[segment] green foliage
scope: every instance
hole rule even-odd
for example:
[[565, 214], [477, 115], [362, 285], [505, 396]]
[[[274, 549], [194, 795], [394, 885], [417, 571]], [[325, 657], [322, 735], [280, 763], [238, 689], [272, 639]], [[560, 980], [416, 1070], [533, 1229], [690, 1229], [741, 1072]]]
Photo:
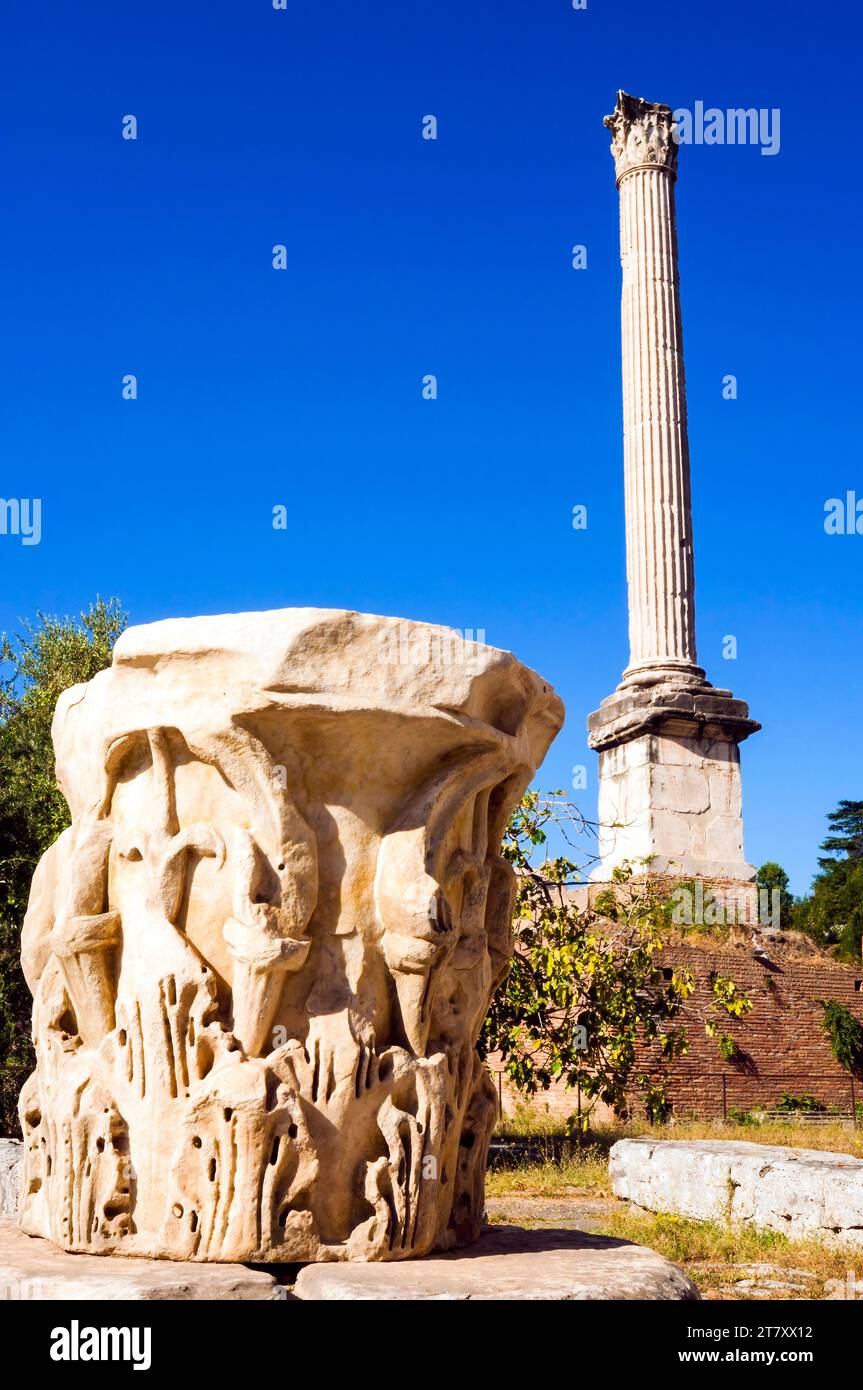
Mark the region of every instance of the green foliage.
[[833, 1055], [842, 1067], [852, 1073], [860, 1070], [863, 1065], [863, 1026], [848, 1009], [836, 1000], [818, 1000], [824, 1012], [823, 1025], [830, 1038]]
[[69, 823], [68, 807], [55, 781], [51, 723], [58, 694], [69, 686], [87, 680], [110, 663], [113, 644], [127, 621], [116, 600], [98, 600], [78, 621], [38, 614], [36, 624], [24, 623], [21, 633], [0, 637], [0, 660], [7, 664], [7, 674], [0, 682], [0, 1133], [17, 1132], [16, 1104], [21, 1084], [33, 1064], [30, 1037], [31, 999], [19, 967], [20, 936], [31, 880], [38, 858]]
[[863, 801], [843, 800], [827, 818], [832, 829], [820, 846], [825, 853], [819, 860], [820, 871], [813, 881], [811, 897], [800, 902], [795, 910], [795, 925], [825, 946], [833, 947], [838, 958], [857, 963], [860, 959], [863, 942]]
[[783, 931], [791, 929], [794, 925], [794, 912], [795, 900], [789, 889], [789, 875], [777, 862], [767, 861], [759, 869], [756, 876], [756, 885], [759, 891], [766, 890], [769, 895], [767, 902], [768, 911], [772, 911], [773, 900], [772, 896], [774, 889], [780, 892], [780, 926]]
[[749, 1110], [745, 1110], [739, 1107], [731, 1107], [727, 1113], [727, 1119], [731, 1122], [744, 1127], [754, 1127], [758, 1122], [753, 1112]]
[[734, 1059], [738, 1052], [738, 1044], [732, 1035], [722, 1033], [718, 1036], [717, 1041], [719, 1052], [723, 1059], [729, 1061]]
[[557, 792], [545, 797], [528, 792], [514, 814], [504, 840], [503, 853], [517, 873], [518, 887], [514, 921], [515, 953], [509, 977], [493, 1001], [479, 1044], [484, 1053], [499, 1052], [510, 1080], [524, 1095], [532, 1095], [559, 1080], [570, 1088], [580, 1087], [583, 1103], [582, 1124], [585, 1129], [590, 1109], [600, 1099], [625, 1116], [628, 1092], [638, 1088], [649, 1113], [661, 1118], [669, 1112], [663, 1090], [638, 1070], [639, 1043], [655, 1044], [665, 1062], [688, 1052], [688, 1026], [694, 1022], [715, 1037], [718, 1018], [741, 1017], [752, 1006], [730, 978], [714, 976], [711, 1001], [699, 1010], [693, 1004], [694, 981], [690, 971], [676, 968], [668, 979], [657, 957], [669, 933], [667, 904], [647, 879], [635, 880], [629, 870], [617, 869], [612, 886], [598, 897], [594, 909], [579, 911], [571, 892], [580, 881], [579, 867], [566, 856], [546, 857], [548, 826], [565, 830], [567, 822], [581, 823], [577, 812]]
[[[842, 800], [835, 812], [829, 813], [827, 819], [834, 833], [828, 835], [822, 843], [821, 848], [830, 856], [841, 855], [848, 858], [858, 860], [863, 859], [863, 801]], [[832, 858], [819, 858], [819, 864], [822, 869], [830, 869], [833, 863]]]
[[808, 1093], [796, 1097], [785, 1089], [776, 1109], [782, 1111], [794, 1113], [800, 1112], [807, 1113], [826, 1113], [827, 1107], [813, 1095]]

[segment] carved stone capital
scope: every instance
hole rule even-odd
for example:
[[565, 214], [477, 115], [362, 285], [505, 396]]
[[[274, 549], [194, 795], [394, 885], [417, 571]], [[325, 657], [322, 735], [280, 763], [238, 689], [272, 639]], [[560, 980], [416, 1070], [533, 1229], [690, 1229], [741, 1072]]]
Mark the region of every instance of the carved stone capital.
[[482, 1224], [484, 1171], [498, 1098], [476, 1046], [484, 1016], [512, 952], [513, 870], [499, 850], [509, 816], [562, 722], [563, 706], [546, 682], [507, 653], [425, 624], [334, 610], [297, 609], [174, 620], [126, 630], [115, 646], [111, 669], [60, 697], [53, 729], [59, 776], [71, 802], [72, 824], [39, 863], [25, 923], [24, 956], [33, 992], [37, 1069], [25, 1086], [20, 1109], [27, 1160], [21, 1226], [70, 1250], [187, 1260], [265, 1263], [402, 1259], [474, 1240]]
[[615, 111], [604, 118], [604, 124], [612, 133], [611, 149], [614, 158], [618, 183], [628, 173], [640, 168], [662, 169], [676, 178], [677, 146], [673, 131], [673, 117], [671, 108], [662, 104], [648, 102], [619, 90]]

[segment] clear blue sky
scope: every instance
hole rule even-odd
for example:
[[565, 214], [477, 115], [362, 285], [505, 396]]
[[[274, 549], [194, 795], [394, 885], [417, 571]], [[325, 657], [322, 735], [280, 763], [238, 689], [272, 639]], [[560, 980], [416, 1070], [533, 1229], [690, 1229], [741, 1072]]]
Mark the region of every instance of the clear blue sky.
[[[824, 500], [863, 488], [860, 445], [859, 15], [849, 4], [764, 1], [658, 8], [627, 0], [589, 0], [586, 12], [563, 0], [289, 0], [286, 12], [266, 0], [48, 3], [6, 14], [0, 113], [2, 332], [0, 336], [0, 494], [43, 499], [42, 544], [0, 536], [0, 628], [40, 609], [74, 613], [99, 593], [120, 595], [133, 619], [293, 605], [343, 606], [479, 629], [551, 678], [566, 702], [569, 720], [542, 773], [543, 785], [568, 787], [574, 763], [590, 768], [584, 808], [595, 810], [596, 762], [585, 746], [584, 716], [614, 687], [626, 662], [616, 191], [603, 118], [619, 87], [668, 104], [781, 108], [781, 153], [771, 158], [748, 146], [682, 148], [678, 207], [694, 494], [699, 654], [712, 679], [745, 697], [765, 729], [743, 746], [747, 857], [782, 861], [797, 892], [808, 886], [828, 809], [862, 793], [863, 537], [824, 535]], [[589, 506], [588, 531], [571, 530], [573, 504]], [[123, 374], [139, 377], [139, 400], [121, 400]], [[421, 399], [423, 374], [439, 376], [439, 400]], [[271, 269], [273, 244], [288, 245], [288, 271]], [[587, 270], [570, 268], [572, 244], [588, 246]], [[723, 374], [738, 376], [739, 399], [722, 400]], [[421, 139], [423, 115], [439, 118], [438, 141]], [[123, 115], [138, 117], [138, 141], [121, 139]], [[738, 637], [738, 660], [721, 659], [724, 635]], [[272, 530], [272, 507], [287, 506], [288, 530]]]

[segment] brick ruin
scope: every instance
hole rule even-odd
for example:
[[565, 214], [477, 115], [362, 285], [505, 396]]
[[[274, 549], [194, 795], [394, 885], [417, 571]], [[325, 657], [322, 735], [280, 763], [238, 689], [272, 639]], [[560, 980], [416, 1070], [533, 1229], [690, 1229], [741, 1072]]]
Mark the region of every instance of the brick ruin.
[[[663, 949], [660, 960], [661, 969], [689, 968], [695, 981], [694, 1006], [705, 1005], [711, 997], [712, 974], [729, 975], [751, 1000], [754, 1008], [745, 1017], [722, 1022], [722, 1030], [734, 1036], [740, 1050], [731, 1062], [721, 1058], [716, 1039], [707, 1038], [699, 1023], [689, 1026], [689, 1055], [664, 1064], [655, 1051], [645, 1048], [641, 1057], [644, 1071], [664, 1083], [673, 1116], [718, 1119], [731, 1111], [776, 1106], [786, 1090], [794, 1096], [810, 1094], [829, 1108], [851, 1116], [852, 1085], [857, 1106], [863, 1105], [863, 1079], [854, 1080], [834, 1059], [829, 1035], [824, 1031], [821, 999], [835, 999], [863, 1023], [863, 963], [850, 967], [815, 953], [807, 959], [779, 943], [764, 944], [769, 959], [757, 958], [750, 946], [718, 944], [716, 949], [674, 942]], [[563, 1120], [577, 1109], [577, 1093], [559, 1085], [535, 1098], [533, 1111]], [[494, 1058], [491, 1063], [506, 1116], [523, 1101], [502, 1076]], [[644, 1111], [633, 1094], [633, 1111]]]

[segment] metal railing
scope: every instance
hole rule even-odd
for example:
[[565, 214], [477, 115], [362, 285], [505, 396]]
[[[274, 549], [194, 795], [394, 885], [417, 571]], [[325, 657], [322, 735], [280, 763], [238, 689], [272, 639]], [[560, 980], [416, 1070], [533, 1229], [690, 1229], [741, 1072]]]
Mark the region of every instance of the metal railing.
[[[858, 1102], [859, 1079], [850, 1074], [843, 1076], [835, 1073], [786, 1071], [774, 1073], [730, 1074], [726, 1072], [697, 1072], [682, 1069], [673, 1074], [655, 1073], [653, 1080], [666, 1083], [671, 1091], [670, 1100], [674, 1101], [674, 1088], [691, 1081], [717, 1083], [717, 1089], [721, 1088], [721, 1113], [723, 1121], [727, 1121], [730, 1109], [745, 1108], [748, 1112], [763, 1113], [765, 1117], [804, 1121], [811, 1123], [825, 1123], [839, 1119], [850, 1119], [855, 1129], [863, 1127], [863, 1118], [858, 1112], [858, 1104], [863, 1110], [863, 1092]], [[762, 1104], [756, 1099], [747, 1102], [743, 1097], [739, 1105], [734, 1104], [737, 1097], [729, 1095], [729, 1089], [748, 1085], [752, 1087], [765, 1086], [772, 1082], [780, 1083], [787, 1090], [787, 1083], [803, 1081], [807, 1085], [828, 1082], [835, 1090], [846, 1086], [850, 1104], [849, 1110], [830, 1108], [826, 1101], [824, 1110], [783, 1109], [776, 1105]], [[496, 1081], [502, 1110], [505, 1075], [501, 1069], [490, 1070]], [[581, 1114], [581, 1087], [573, 1089], [574, 1108]], [[710, 1118], [702, 1112], [693, 1112], [693, 1118]]]

